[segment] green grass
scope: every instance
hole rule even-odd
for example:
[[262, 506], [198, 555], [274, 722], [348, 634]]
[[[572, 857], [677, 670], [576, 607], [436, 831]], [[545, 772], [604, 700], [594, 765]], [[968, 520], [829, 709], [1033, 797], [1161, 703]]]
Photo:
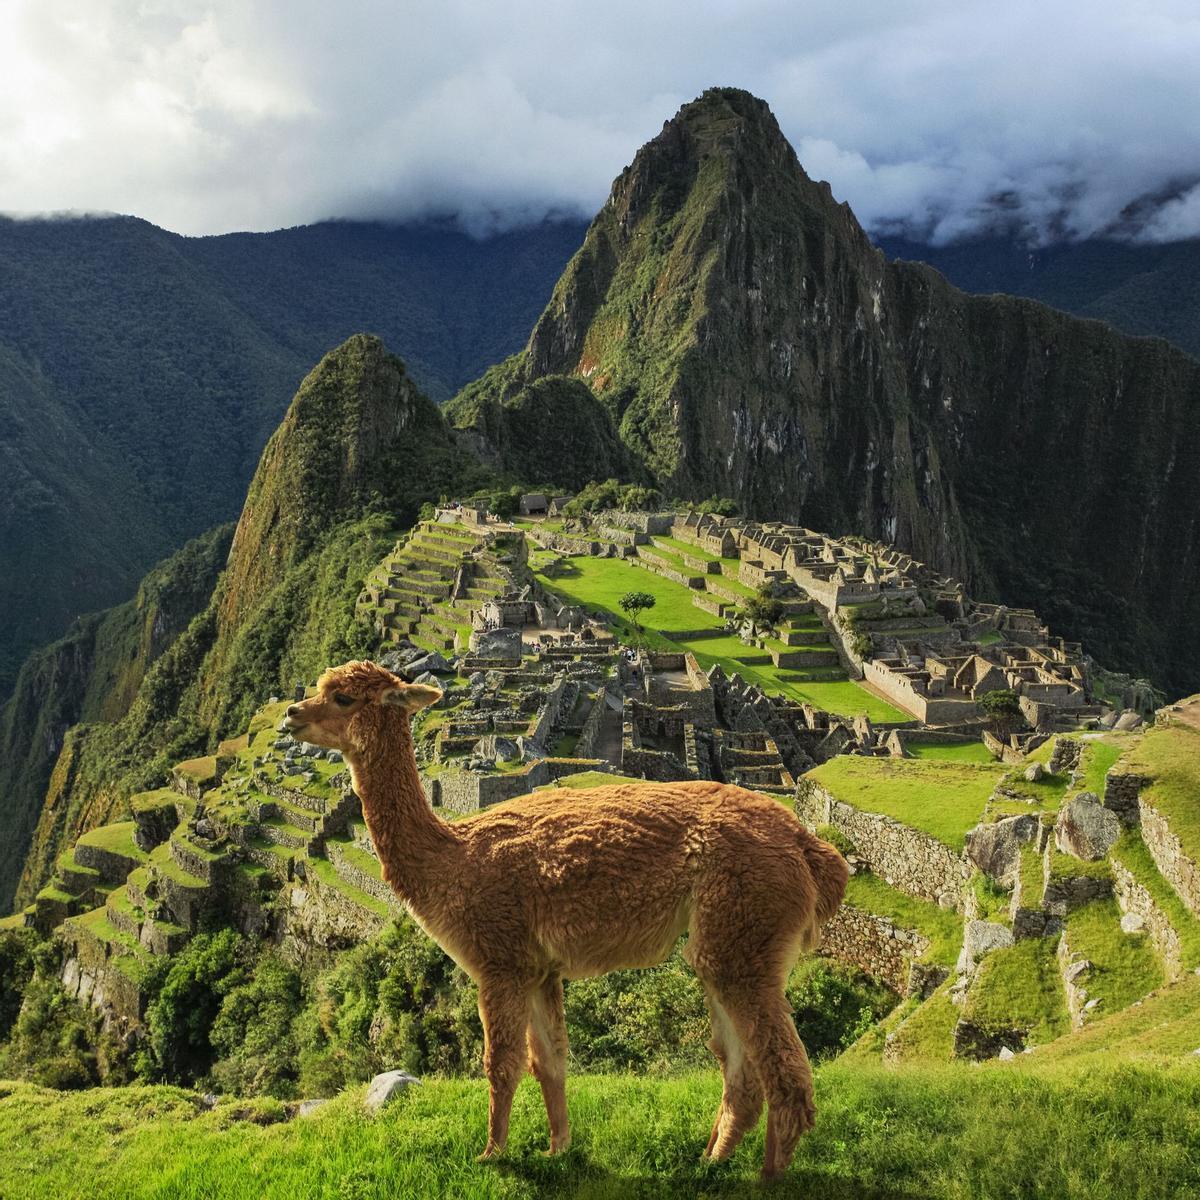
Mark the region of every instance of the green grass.
[[306, 870], [314, 874], [325, 885], [342, 893], [359, 906], [379, 915], [390, 918], [393, 914], [384, 902], [358, 888], [340, 876], [331, 862], [325, 858], [311, 857], [306, 860]]
[[665, 535], [653, 535], [653, 542], [662, 543], [679, 555], [687, 554], [700, 561], [709, 562], [722, 562], [720, 558], [697, 546], [676, 537]]
[[0, 1083], [0, 1194], [38, 1200], [110, 1197], [152, 1200], [384, 1200], [452, 1196], [461, 1200], [559, 1198], [816, 1196], [824, 1200], [980, 1200], [1036, 1196], [1041, 1200], [1145, 1200], [1186, 1195], [1195, 1177], [1192, 1155], [1200, 1123], [1200, 1070], [1104, 1067], [1084, 1073], [1063, 1064], [1036, 1070], [1026, 1057], [1020, 1064], [908, 1066], [890, 1069], [859, 1061], [826, 1065], [816, 1071], [817, 1125], [802, 1141], [787, 1179], [765, 1193], [755, 1180], [762, 1144], [761, 1124], [727, 1165], [699, 1160], [721, 1092], [715, 1071], [656, 1081], [619, 1076], [574, 1076], [567, 1084], [575, 1144], [566, 1155], [544, 1159], [545, 1119], [537, 1086], [528, 1078], [517, 1090], [508, 1153], [496, 1163], [476, 1163], [486, 1123], [486, 1087], [481, 1080], [428, 1081], [410, 1090], [375, 1119], [362, 1114], [362, 1087], [349, 1090], [310, 1117], [288, 1121], [278, 1100], [221, 1101], [214, 1111], [198, 1115], [194, 1093], [161, 1085], [60, 1093], [23, 1083]]
[[1189, 856], [1195, 861], [1200, 860], [1200, 732], [1184, 726], [1155, 726], [1123, 757], [1123, 764], [1128, 770], [1149, 776], [1153, 782], [1142, 793], [1143, 798], [1161, 813]]
[[807, 680], [787, 677], [801, 674], [796, 670], [768, 665], [748, 666], [739, 660], [746, 656], [765, 655], [729, 634], [710, 638], [676, 639], [672, 634], [697, 630], [723, 630], [723, 622], [692, 604], [694, 590], [618, 559], [578, 557], [568, 559], [566, 573], [552, 577], [538, 576], [545, 587], [571, 601], [606, 613], [618, 638], [631, 641], [635, 632], [618, 607], [621, 596], [630, 591], [645, 591], [657, 597], [655, 607], [641, 614], [645, 640], [652, 648], [692, 651], [705, 671], [718, 662], [727, 673], [738, 672], [744, 679], [768, 692], [779, 693], [825, 710], [849, 716], [865, 714], [877, 722], [900, 722], [908, 719], [904, 714], [855, 682], [843, 678], [834, 680]]
[[940, 908], [937, 904], [915, 898], [900, 891], [869, 871], [859, 870], [848, 881], [845, 899], [849, 904], [887, 918], [900, 927], [921, 932], [931, 943], [922, 958], [935, 963], [952, 965], [957, 958], [962, 942], [962, 921], [957, 914]]
[[953, 1056], [953, 1033], [959, 1017], [959, 1009], [950, 998], [949, 991], [953, 978], [946, 980], [928, 999], [918, 1005], [896, 1028], [889, 1044], [889, 1058], [899, 1062], [948, 1062]]
[[1105, 790], [1105, 776], [1129, 744], [1121, 740], [1111, 740], [1085, 739], [1081, 757], [1084, 777], [1081, 790], [1090, 791], [1103, 798]]
[[944, 744], [909, 742], [906, 748], [913, 757], [917, 759], [988, 764], [996, 763], [996, 759], [981, 741], [961, 744]]
[[977, 764], [843, 755], [828, 761], [805, 775], [840, 800], [864, 811], [880, 813], [925, 832], [955, 850], [963, 850], [966, 832], [980, 821], [988, 797], [1002, 770]]
[[1183, 903], [1174, 889], [1161, 875], [1153, 858], [1143, 840], [1139, 828], [1126, 830], [1110, 852], [1110, 856], [1124, 866], [1147, 891], [1158, 909], [1163, 913], [1180, 938], [1182, 965], [1186, 968], [1194, 968], [1200, 961], [1200, 922]]
[[1121, 912], [1115, 900], [1104, 899], [1092, 902], [1072, 912], [1066, 920], [1066, 936], [1073, 955], [1092, 962], [1093, 968], [1084, 975], [1082, 984], [1090, 998], [1100, 998], [1103, 1014], [1116, 1012], [1141, 999], [1164, 982], [1163, 970], [1148, 934], [1125, 934], [1120, 929]]
[[971, 877], [971, 888], [975, 898], [978, 912], [978, 919], [1008, 924], [1011, 901], [1011, 895], [1000, 887], [991, 877], [980, 871], [976, 871]]
[[135, 826], [133, 820], [102, 826], [79, 837], [77, 844], [90, 846], [108, 851], [139, 862], [146, 861], [148, 854], [135, 844], [133, 837]]
[[963, 1017], [987, 1031], [998, 1032], [1012, 1028], [1023, 1029], [1028, 1044], [1043, 1044], [1066, 1032], [1069, 1024], [1062, 983], [1055, 956], [1058, 937], [1022, 939], [1011, 946], [992, 951], [983, 959], [971, 984], [963, 1009]]
[[620, 783], [646, 783], [647, 780], [599, 771], [589, 770], [562, 777], [550, 784], [542, 786], [534, 790], [540, 791], [551, 790], [557, 787], [583, 790]]
[[1040, 907], [1044, 889], [1044, 878], [1043, 857], [1029, 841], [1021, 845], [1019, 867], [1021, 904], [1023, 908], [1032, 909]]

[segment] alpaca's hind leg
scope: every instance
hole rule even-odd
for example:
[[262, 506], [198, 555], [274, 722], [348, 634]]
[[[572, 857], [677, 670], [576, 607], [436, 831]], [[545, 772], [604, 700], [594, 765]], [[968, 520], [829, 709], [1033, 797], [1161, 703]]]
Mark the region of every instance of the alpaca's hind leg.
[[541, 1088], [547, 1112], [550, 1130], [550, 1154], [567, 1150], [570, 1141], [565, 1084], [568, 1046], [562, 983], [560, 976], [551, 975], [533, 993], [528, 1038], [531, 1069]]
[[763, 1105], [763, 1089], [756, 1070], [747, 1053], [742, 1039], [712, 986], [705, 982], [705, 992], [712, 1023], [713, 1035], [708, 1045], [721, 1065], [723, 1080], [723, 1093], [705, 1155], [719, 1161], [730, 1156], [745, 1135], [757, 1122]]
[[767, 1131], [762, 1175], [771, 1178], [783, 1172], [791, 1161], [798, 1140], [814, 1123], [813, 1085], [811, 1069], [802, 1043], [796, 1031], [781, 983], [764, 983], [760, 989], [740, 989], [722, 997], [764, 1085], [768, 1107]]
[[513, 1097], [526, 1063], [526, 1031], [529, 1020], [530, 1000], [528, 989], [509, 982], [490, 980], [480, 985], [479, 1009], [484, 1031], [484, 1069], [490, 1085], [488, 1140], [481, 1158], [486, 1159], [502, 1153], [506, 1145]]

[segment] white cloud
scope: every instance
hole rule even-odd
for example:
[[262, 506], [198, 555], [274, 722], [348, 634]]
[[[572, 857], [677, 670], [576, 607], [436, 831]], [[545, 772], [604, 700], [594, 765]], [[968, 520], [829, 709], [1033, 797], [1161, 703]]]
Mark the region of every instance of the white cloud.
[[616, 174], [681, 104], [712, 84], [741, 85], [768, 99], [810, 174], [825, 178], [872, 230], [904, 227], [939, 240], [952, 240], [1003, 219], [1039, 238], [1087, 236], [1113, 227], [1125, 209], [1151, 195], [1173, 198], [1140, 208], [1142, 237], [1200, 236], [1200, 71], [1200, 16], [1191, 0], [1148, 0], [1140, 4], [1071, 0], [922, 0], [916, 3], [806, 1], [611, 0], [605, 5], [447, 0], [439, 5], [401, 0], [208, 0], [9, 0], [0, 10], [0, 211], [128, 211], [185, 233], [274, 228], [332, 216], [408, 217], [456, 210], [477, 226], [536, 218], [548, 210], [595, 211]]

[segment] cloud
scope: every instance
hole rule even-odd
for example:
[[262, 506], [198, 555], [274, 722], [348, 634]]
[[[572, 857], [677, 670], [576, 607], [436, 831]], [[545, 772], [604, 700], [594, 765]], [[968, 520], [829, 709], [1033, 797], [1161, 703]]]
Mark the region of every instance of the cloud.
[[1200, 19], [1191, 0], [950, 2], [806, 1], [612, 0], [600, 5], [445, 0], [439, 5], [398, 0], [208, 0], [10, 0], [0, 11], [0, 211], [128, 211], [187, 234], [274, 228], [330, 217], [409, 218], [456, 213], [476, 230], [535, 220], [549, 212], [594, 212], [613, 178], [679, 105], [715, 83], [743, 86], [768, 99], [811, 176], [827, 179], [868, 228], [948, 241], [999, 227], [1041, 242], [1111, 232], [1157, 240], [1200, 235]]

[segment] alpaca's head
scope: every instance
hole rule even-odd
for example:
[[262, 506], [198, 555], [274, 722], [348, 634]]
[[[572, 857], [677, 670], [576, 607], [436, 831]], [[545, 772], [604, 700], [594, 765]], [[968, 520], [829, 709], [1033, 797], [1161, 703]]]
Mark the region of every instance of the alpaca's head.
[[417, 683], [409, 683], [379, 665], [365, 661], [352, 661], [341, 666], [327, 669], [318, 681], [316, 695], [288, 707], [284, 725], [304, 741], [329, 749], [337, 749], [350, 756], [360, 753], [389, 732], [407, 728], [412, 714], [438, 701], [443, 693], [437, 688]]

